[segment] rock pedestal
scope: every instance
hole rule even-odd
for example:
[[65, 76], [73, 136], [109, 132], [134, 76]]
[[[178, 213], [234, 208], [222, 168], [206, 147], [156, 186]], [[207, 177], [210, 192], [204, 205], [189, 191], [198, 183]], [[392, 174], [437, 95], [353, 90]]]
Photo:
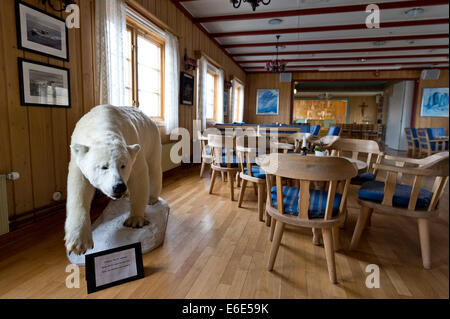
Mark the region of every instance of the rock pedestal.
[[129, 217], [130, 209], [130, 205], [129, 198], [125, 198], [115, 201], [111, 201], [107, 206], [102, 214], [92, 225], [92, 229], [94, 248], [89, 250], [83, 255], [76, 255], [72, 253], [68, 258], [71, 263], [84, 266], [85, 262], [85, 255], [135, 243], [141, 241], [142, 253], [144, 254], [160, 246], [164, 241], [170, 207], [161, 197], [156, 204], [146, 206], [145, 218], [151, 223], [141, 228], [131, 228], [123, 225], [124, 221]]

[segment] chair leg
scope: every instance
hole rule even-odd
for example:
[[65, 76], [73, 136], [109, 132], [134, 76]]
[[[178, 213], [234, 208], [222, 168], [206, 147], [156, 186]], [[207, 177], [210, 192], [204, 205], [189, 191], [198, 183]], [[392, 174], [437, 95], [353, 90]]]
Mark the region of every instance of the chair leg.
[[233, 174], [232, 172], [228, 172], [227, 176], [230, 189], [230, 197], [231, 201], [234, 201], [234, 179]]
[[241, 183], [241, 180], [239, 170], [236, 174], [236, 178], [235, 176], [236, 182], [236, 188], [239, 188]]
[[242, 205], [243, 200], [248, 181], [246, 179], [242, 179], [242, 183], [239, 195], [238, 203], [238, 207], [241, 207]]
[[273, 241], [274, 233], [277, 221], [275, 218], [272, 218], [270, 227], [269, 240], [272, 241]]
[[314, 245], [319, 246], [321, 245], [320, 234], [320, 230], [316, 228], [312, 228], [313, 237], [312, 242]]
[[272, 243], [267, 269], [272, 272], [274, 265], [274, 263], [276, 259], [283, 233], [284, 227], [284, 223], [277, 221], [275, 229], [275, 232], [274, 237]]
[[227, 181], [226, 180], [226, 177], [225, 172], [221, 172], [222, 183], [223, 182]]
[[265, 202], [265, 189], [266, 185], [264, 184], [258, 184], [258, 207], [259, 217], [259, 221], [264, 221]]
[[332, 233], [334, 246], [334, 250], [337, 251], [341, 248], [340, 247], [339, 234], [340, 230], [339, 226], [336, 226], [332, 228]]
[[329, 228], [323, 228], [322, 231], [323, 238], [326, 257], [327, 264], [329, 275], [330, 280], [333, 284], [337, 284], [336, 273], [336, 268], [335, 261], [334, 248], [332, 230]]
[[258, 189], [257, 191], [258, 186], [257, 188], [257, 183], [252, 182], [254, 190], [255, 195], [259, 194], [258, 193]]
[[200, 178], [204, 177], [203, 176], [206, 164], [204, 161], [202, 161], [200, 173]]
[[364, 227], [370, 227], [372, 224], [372, 218], [373, 210], [371, 210], [368, 215], [367, 220], [366, 226]]
[[267, 210], [265, 211], [266, 219], [266, 226], [270, 227], [271, 226], [271, 222], [272, 218], [271, 217], [267, 212]]
[[373, 210], [373, 209], [366, 207], [361, 207], [361, 211], [358, 217], [357, 223], [355, 227], [349, 250], [352, 250], [357, 248], [360, 238], [363, 232], [367, 222], [367, 220], [370, 214]]
[[431, 269], [431, 251], [430, 244], [429, 227], [428, 220], [423, 218], [419, 218], [418, 220], [418, 224], [420, 240], [421, 249], [423, 265], [425, 269]]
[[210, 184], [209, 194], [212, 194], [213, 189], [215, 181], [217, 175], [217, 171], [215, 170], [212, 171], [212, 172]]
[[346, 225], [348, 217], [348, 210], [346, 206], [345, 205], [344, 212], [344, 219], [343, 223], [339, 226], [340, 229], [344, 229]]

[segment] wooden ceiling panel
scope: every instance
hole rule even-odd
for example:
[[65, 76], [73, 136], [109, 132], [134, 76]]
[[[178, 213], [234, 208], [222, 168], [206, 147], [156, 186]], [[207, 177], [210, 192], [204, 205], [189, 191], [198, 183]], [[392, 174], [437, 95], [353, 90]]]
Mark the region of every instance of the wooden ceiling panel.
[[[322, 66], [335, 66], [352, 68], [362, 56], [367, 60], [364, 64], [371, 68], [403, 68], [448, 67], [449, 0], [380, 0], [376, 2], [381, 9], [380, 16], [381, 28], [368, 29], [365, 24], [367, 15], [366, 6], [374, 0], [272, 0], [268, 6], [261, 5], [253, 13], [248, 3], [242, 2], [240, 9], [234, 9], [229, 0], [171, 0], [185, 10], [185, 14], [201, 27], [248, 72], [262, 71], [266, 61], [273, 59], [276, 51], [275, 35], [281, 34], [280, 58], [288, 60], [288, 70], [303, 69], [316, 69]], [[406, 11], [413, 8], [420, 8], [424, 11], [416, 16], [407, 15]], [[269, 19], [279, 18], [283, 21], [277, 25], [269, 24]]]

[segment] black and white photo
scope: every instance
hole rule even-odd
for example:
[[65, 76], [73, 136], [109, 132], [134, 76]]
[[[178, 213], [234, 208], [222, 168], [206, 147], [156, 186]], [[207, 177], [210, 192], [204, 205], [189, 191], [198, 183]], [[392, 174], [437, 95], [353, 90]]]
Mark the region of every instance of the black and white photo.
[[18, 44], [18, 48], [67, 61], [69, 60], [68, 45], [68, 34], [65, 21], [20, 1], [16, 1], [16, 15]]
[[70, 107], [70, 98], [69, 69], [58, 67], [19, 58], [18, 61], [19, 65], [19, 69], [21, 104], [25, 106], [45, 106], [66, 107]]

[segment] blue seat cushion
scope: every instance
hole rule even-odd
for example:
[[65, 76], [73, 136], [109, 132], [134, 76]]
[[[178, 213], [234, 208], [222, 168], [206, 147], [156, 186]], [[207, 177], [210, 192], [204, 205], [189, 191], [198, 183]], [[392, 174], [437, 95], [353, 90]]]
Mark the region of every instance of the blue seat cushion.
[[[384, 195], [384, 191], [385, 183], [380, 181], [370, 181], [363, 184], [358, 192], [358, 195], [360, 199], [381, 203], [383, 199]], [[395, 192], [393, 198], [393, 206], [400, 207], [407, 207], [411, 196], [412, 187], [408, 185], [397, 184]], [[421, 188], [419, 192], [416, 209], [421, 208], [423, 209], [428, 207], [431, 201], [433, 195], [430, 191]]]
[[[229, 161], [231, 165], [229, 166], [232, 168], [237, 168], [239, 163], [238, 158], [235, 156], [230, 156]], [[224, 167], [228, 167], [227, 158], [227, 156], [222, 156], [221, 159], [221, 166]], [[244, 165], [246, 164], [246, 160], [244, 158]]]
[[[253, 167], [252, 165], [251, 172], [253, 177], [264, 179], [266, 178], [266, 174], [259, 166], [255, 165]], [[246, 168], [244, 168], [244, 173], [248, 175], [248, 169]]]
[[[328, 191], [310, 190], [310, 202], [308, 212], [308, 219], [320, 218], [324, 218], [327, 201]], [[283, 193], [284, 213], [293, 215], [298, 217], [298, 208], [299, 192], [299, 188], [283, 186]], [[332, 214], [333, 217], [337, 216], [339, 212], [339, 208], [342, 198], [342, 194], [336, 193], [335, 198], [333, 205]], [[272, 203], [273, 207], [278, 208], [277, 203], [277, 187], [273, 186], [271, 190], [271, 195]]]
[[338, 136], [340, 131], [340, 127], [334, 126], [333, 126], [329, 128], [329, 131], [327, 135], [330, 136]]
[[361, 183], [361, 184], [368, 181], [372, 181], [376, 179], [375, 178], [374, 175], [368, 172], [364, 172], [359, 174], [351, 180], [351, 182], [356, 183]]
[[[207, 155], [211, 155], [211, 150], [210, 148], [206, 148], [206, 153]], [[222, 155], [225, 155], [226, 153], [226, 149], [222, 149]], [[231, 151], [234, 153], [234, 150]]]

